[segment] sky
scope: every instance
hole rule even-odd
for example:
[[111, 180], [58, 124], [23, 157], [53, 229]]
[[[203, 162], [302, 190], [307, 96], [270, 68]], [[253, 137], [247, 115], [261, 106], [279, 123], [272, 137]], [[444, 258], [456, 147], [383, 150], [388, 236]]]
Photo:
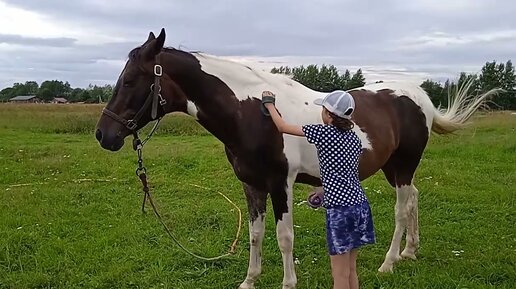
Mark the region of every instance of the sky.
[[203, 52], [236, 60], [263, 69], [284, 65], [333, 64], [341, 70], [362, 68], [367, 82], [382, 80], [400, 80], [421, 81], [427, 79], [442, 80], [456, 77], [460, 71], [477, 73], [486, 61], [505, 62], [510, 59], [516, 60], [516, 1], [508, 0], [353, 0], [263, 0], [259, 1], [233, 0], [202, 1], [198, 0], [108, 0], [0, 0], [0, 89], [10, 86], [15, 82], [57, 80], [68, 81], [74, 87], [85, 87], [91, 84], [114, 84], [126, 61], [128, 52], [145, 41], [151, 30], [157, 35], [162, 27], [167, 31], [166, 46]]

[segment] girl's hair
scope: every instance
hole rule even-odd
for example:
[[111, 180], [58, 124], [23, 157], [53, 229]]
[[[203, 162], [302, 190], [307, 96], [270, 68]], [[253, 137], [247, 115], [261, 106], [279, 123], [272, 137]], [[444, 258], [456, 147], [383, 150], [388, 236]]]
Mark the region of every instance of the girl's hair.
[[352, 129], [354, 127], [354, 123], [350, 120], [342, 118], [329, 111], [328, 112], [329, 114], [332, 119], [332, 125], [343, 131], [347, 131]]

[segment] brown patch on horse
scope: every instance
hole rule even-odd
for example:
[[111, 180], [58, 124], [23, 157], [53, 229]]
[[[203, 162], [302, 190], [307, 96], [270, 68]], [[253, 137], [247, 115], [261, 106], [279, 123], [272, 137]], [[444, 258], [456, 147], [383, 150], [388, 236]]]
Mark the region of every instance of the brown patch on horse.
[[412, 181], [415, 172], [420, 162], [424, 150], [429, 138], [428, 128], [426, 124], [426, 118], [420, 107], [415, 104], [412, 100], [405, 96], [400, 96], [394, 100], [393, 108], [395, 108], [396, 114], [399, 124], [399, 140], [397, 148], [392, 154], [388, 161], [382, 169], [387, 179], [392, 186], [400, 187], [404, 185], [410, 185]]
[[260, 109], [260, 100], [254, 98], [250, 98], [239, 102], [237, 125], [236, 130], [232, 131], [233, 135], [238, 136], [238, 142], [233, 146], [226, 146], [226, 153], [231, 164], [238, 179], [258, 190], [270, 192], [275, 217], [276, 221], [281, 220], [283, 213], [288, 213], [286, 186], [286, 181], [288, 173], [288, 163], [283, 151], [284, 148], [283, 137], [270, 118], [263, 115]]
[[374, 91], [359, 89], [350, 91], [354, 98], [357, 110], [352, 120], [366, 132], [374, 150], [366, 150], [361, 158], [359, 169], [360, 179], [364, 180], [380, 169], [384, 171], [387, 179], [392, 186], [410, 184], [413, 175], [419, 163], [429, 137], [426, 122], [426, 118], [420, 107], [409, 98], [402, 95], [396, 95], [393, 90], [385, 89]]
[[353, 121], [366, 133], [373, 149], [371, 150], [365, 150], [361, 157], [359, 167], [359, 176], [362, 181], [377, 172], [388, 160], [392, 151], [397, 147], [399, 140], [397, 134], [398, 122], [396, 118], [396, 112], [392, 105], [393, 100], [397, 97], [390, 90], [374, 91], [360, 89], [350, 91], [355, 101], [355, 112], [353, 115]]
[[322, 182], [321, 182], [320, 178], [312, 176], [308, 174], [304, 173], [299, 173], [296, 178], [296, 183], [301, 183], [310, 185], [316, 187], [322, 186]]

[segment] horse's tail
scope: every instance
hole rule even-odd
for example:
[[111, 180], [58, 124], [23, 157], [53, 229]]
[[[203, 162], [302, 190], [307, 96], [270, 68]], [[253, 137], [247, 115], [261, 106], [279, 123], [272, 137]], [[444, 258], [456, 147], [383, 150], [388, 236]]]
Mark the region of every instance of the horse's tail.
[[485, 105], [486, 102], [489, 97], [502, 91], [502, 89], [494, 88], [482, 94], [474, 95], [470, 95], [469, 92], [475, 80], [472, 78], [459, 87], [457, 86], [454, 92], [448, 91], [448, 108], [444, 109], [440, 107], [434, 109], [434, 115], [432, 125], [432, 131], [438, 134], [448, 134], [463, 128], [467, 120], [473, 115], [476, 110]]

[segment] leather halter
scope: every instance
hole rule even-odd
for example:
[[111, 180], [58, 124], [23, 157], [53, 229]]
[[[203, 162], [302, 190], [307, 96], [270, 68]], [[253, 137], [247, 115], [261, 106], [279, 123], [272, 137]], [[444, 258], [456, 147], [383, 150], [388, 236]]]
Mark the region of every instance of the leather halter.
[[138, 127], [138, 123], [146, 111], [151, 105], [151, 116], [152, 120], [155, 120], [157, 116], [157, 112], [158, 104], [162, 106], [166, 104], [166, 100], [162, 97], [161, 92], [160, 78], [163, 74], [163, 70], [160, 64], [160, 59], [158, 54], [155, 59], [154, 72], [154, 83], [150, 87], [150, 92], [143, 105], [138, 112], [134, 115], [132, 119], [125, 119], [121, 117], [121, 116], [106, 108], [103, 109], [102, 113], [125, 126], [129, 130], [134, 133], [137, 127]]

